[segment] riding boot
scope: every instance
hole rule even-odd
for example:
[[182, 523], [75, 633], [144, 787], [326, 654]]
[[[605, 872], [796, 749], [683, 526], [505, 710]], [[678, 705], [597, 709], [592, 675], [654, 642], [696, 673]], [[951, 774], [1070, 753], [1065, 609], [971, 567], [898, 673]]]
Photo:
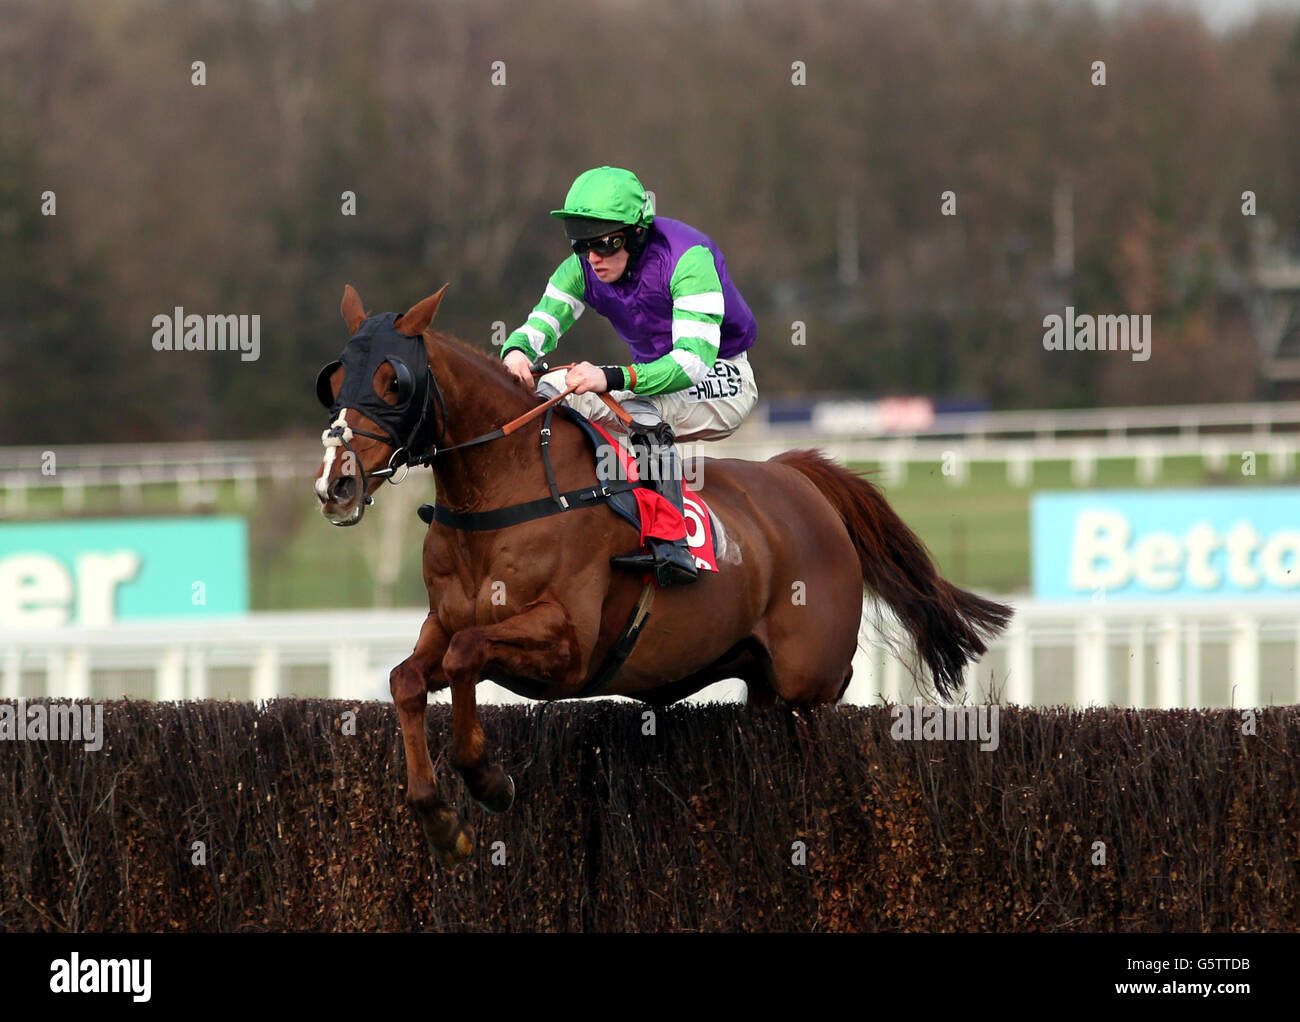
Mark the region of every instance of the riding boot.
[[[647, 453], [651, 471], [643, 475], [643, 479], [649, 482], [684, 515], [682, 469], [680, 458], [674, 446], [674, 437], [670, 426], [662, 421], [643, 431], [637, 428], [639, 424], [634, 420], [631, 436], [633, 445]], [[610, 558], [615, 567], [637, 571], [653, 571], [660, 587], [685, 584], [696, 581], [699, 573], [685, 536], [677, 540], [666, 540], [647, 537], [648, 550], [644, 548]]]

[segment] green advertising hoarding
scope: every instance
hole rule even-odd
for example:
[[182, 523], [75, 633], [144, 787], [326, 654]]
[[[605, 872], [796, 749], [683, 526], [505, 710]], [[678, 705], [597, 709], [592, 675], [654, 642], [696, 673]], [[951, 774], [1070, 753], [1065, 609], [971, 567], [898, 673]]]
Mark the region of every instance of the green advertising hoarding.
[[101, 626], [132, 619], [190, 617], [244, 613], [248, 610], [247, 533], [245, 520], [235, 517], [169, 518], [112, 519], [0, 524], [0, 630], [52, 627], [68, 624]]

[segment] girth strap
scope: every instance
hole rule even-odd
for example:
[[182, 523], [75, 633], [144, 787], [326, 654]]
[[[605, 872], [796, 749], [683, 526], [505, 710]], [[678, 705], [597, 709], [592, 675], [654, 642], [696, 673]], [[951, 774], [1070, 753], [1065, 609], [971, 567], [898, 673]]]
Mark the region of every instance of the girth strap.
[[576, 698], [589, 697], [599, 694], [619, 671], [635, 647], [641, 631], [649, 616], [654, 598], [654, 586], [648, 578], [641, 595], [622, 631], [602, 662], [599, 669], [577, 694]]

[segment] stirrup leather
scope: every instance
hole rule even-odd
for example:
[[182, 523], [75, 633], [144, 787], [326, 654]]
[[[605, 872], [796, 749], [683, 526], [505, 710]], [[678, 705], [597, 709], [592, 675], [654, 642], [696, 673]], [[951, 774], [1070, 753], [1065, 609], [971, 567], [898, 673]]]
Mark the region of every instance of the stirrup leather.
[[[685, 537], [678, 540], [666, 540], [649, 537], [647, 547], [611, 558], [611, 563], [618, 568], [643, 572], [653, 572], [659, 585], [687, 584], [698, 579], [698, 569]], [[666, 477], [652, 471], [646, 480], [684, 515], [680, 458], [673, 445], [673, 432], [667, 423], [660, 421], [653, 425], [642, 422], [634, 423], [645, 430], [634, 430], [631, 435], [634, 446], [643, 449], [660, 465], [667, 463], [671, 468]]]

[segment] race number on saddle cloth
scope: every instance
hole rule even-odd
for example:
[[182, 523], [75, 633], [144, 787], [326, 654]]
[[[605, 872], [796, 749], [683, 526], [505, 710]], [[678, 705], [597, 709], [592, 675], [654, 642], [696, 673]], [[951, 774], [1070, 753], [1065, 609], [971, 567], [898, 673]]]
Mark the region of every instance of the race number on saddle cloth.
[[[697, 568], [718, 573], [716, 539], [711, 510], [698, 494], [688, 490], [684, 492], [685, 517], [661, 494], [649, 488], [638, 488], [613, 495], [609, 501], [611, 508], [640, 530], [640, 542], [645, 543], [648, 538], [675, 540], [685, 537]], [[601, 482], [610, 482], [619, 476], [630, 481], [638, 481], [639, 473], [635, 457], [609, 432], [571, 409], [562, 412], [581, 427], [593, 446], [596, 455], [597, 475]], [[610, 471], [611, 465], [605, 452], [608, 448], [615, 451], [619, 466], [617, 474]]]

